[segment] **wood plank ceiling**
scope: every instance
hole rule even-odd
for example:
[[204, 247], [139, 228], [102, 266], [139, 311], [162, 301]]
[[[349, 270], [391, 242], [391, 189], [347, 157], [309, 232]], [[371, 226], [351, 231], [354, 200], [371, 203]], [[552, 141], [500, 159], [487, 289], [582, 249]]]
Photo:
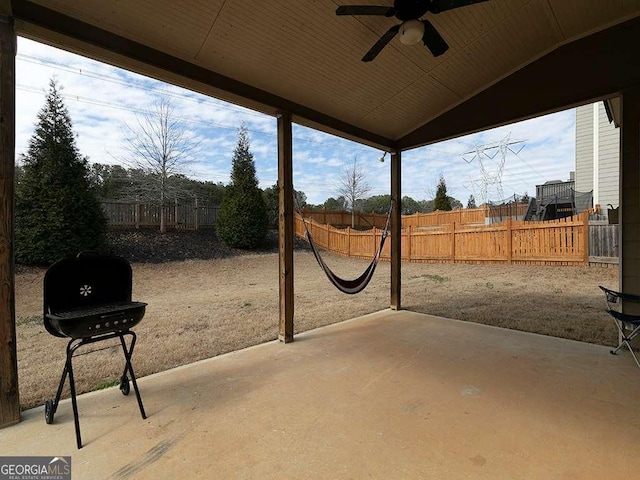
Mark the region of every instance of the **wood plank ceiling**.
[[[408, 135], [520, 69], [562, 46], [640, 15], [640, 0], [496, 0], [427, 16], [451, 46], [448, 52], [435, 59], [423, 45], [404, 46], [395, 38], [372, 63], [361, 63], [360, 58], [397, 19], [381, 17], [336, 17], [336, 5], [354, 3], [390, 5], [392, 0], [272, 0], [267, 2], [251, 0], [36, 0], [13, 0], [12, 5], [20, 34], [84, 54], [272, 114], [277, 112], [281, 100], [302, 107], [294, 113], [295, 121], [371, 144], [390, 147]], [[157, 66], [149, 66], [139, 59], [127, 59], [127, 52], [109, 52], [61, 26], [40, 24], [29, 14], [38, 6], [145, 46], [272, 95], [269, 99], [244, 98], [236, 92], [184, 76], [182, 71], [167, 72]], [[416, 137], [406, 148], [423, 143]], [[320, 113], [320, 117], [305, 114], [306, 110]]]

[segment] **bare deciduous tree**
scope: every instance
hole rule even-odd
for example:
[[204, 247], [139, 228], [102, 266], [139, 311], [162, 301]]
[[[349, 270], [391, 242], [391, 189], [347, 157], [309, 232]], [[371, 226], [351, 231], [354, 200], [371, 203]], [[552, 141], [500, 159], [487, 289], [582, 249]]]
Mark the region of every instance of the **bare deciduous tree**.
[[358, 163], [357, 157], [354, 157], [353, 162], [343, 168], [337, 189], [337, 193], [346, 199], [347, 207], [351, 210], [352, 224], [353, 229], [355, 225], [355, 213], [359, 200], [363, 200], [366, 195], [370, 192], [371, 188], [366, 173]]
[[125, 161], [135, 168], [143, 170], [152, 181], [146, 185], [148, 192], [161, 205], [160, 232], [166, 233], [165, 206], [171, 186], [171, 177], [183, 173], [187, 165], [192, 162], [200, 143], [179, 118], [169, 96], [160, 94], [154, 102], [149, 110], [136, 116], [137, 124], [134, 126], [126, 125], [127, 139], [126, 149], [129, 155]]

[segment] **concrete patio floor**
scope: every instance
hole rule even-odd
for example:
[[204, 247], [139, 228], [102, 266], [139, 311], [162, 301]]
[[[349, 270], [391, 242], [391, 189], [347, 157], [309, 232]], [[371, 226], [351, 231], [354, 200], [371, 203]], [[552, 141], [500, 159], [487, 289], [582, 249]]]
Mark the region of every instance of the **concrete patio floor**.
[[636, 418], [640, 389], [640, 372], [627, 352], [614, 357], [604, 347], [407, 312], [384, 311], [298, 335], [292, 345], [272, 342], [140, 379], [139, 383], [148, 419], [141, 420], [133, 392], [124, 398], [116, 387], [80, 396], [79, 403], [84, 449], [76, 450], [70, 401], [61, 402], [53, 425], [46, 425], [42, 407], [24, 412], [21, 424], [0, 430], [0, 455], [72, 455], [72, 478], [79, 479], [234, 479], [306, 479], [380, 478], [487, 479], [572, 479], [637, 478], [640, 461], [634, 450], [640, 436], [640, 420]]

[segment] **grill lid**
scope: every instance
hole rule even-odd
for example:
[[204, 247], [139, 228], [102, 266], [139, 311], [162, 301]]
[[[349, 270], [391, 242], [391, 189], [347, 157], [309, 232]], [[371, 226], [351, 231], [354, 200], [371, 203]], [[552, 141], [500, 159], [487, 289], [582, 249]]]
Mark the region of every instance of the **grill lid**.
[[82, 252], [78, 256], [61, 260], [52, 265], [47, 271], [44, 278], [44, 312], [54, 314], [58, 312], [89, 308], [97, 305], [121, 302], [130, 302], [132, 293], [132, 271], [129, 262], [123, 257]]
[[[131, 327], [138, 323], [144, 314], [146, 303], [131, 302], [132, 290], [132, 271], [129, 262], [122, 257], [109, 255], [100, 255], [89, 252], [83, 252], [74, 257], [65, 259], [55, 263], [47, 271], [44, 278], [44, 326], [49, 333], [58, 337], [69, 336], [73, 338], [87, 337], [113, 330]], [[100, 321], [104, 315], [114, 317], [112, 322]], [[95, 328], [99, 323], [101, 328]]]

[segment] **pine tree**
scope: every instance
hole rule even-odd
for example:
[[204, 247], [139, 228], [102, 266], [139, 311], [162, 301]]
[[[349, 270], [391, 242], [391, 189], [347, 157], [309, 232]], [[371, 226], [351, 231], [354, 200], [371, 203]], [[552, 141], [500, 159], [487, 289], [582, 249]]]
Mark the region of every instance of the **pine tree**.
[[477, 207], [474, 196], [472, 195], [470, 195], [470, 196], [467, 203], [467, 209], [473, 209], [477, 208]]
[[29, 142], [27, 153], [22, 155], [23, 171], [16, 190], [16, 261], [26, 264], [48, 264], [83, 250], [99, 250], [105, 246], [106, 230], [106, 220], [97, 196], [90, 186], [87, 158], [81, 155], [76, 145], [71, 120], [60, 93], [60, 88], [55, 80], [51, 80], [45, 104], [38, 114], [35, 131]]
[[452, 210], [451, 202], [447, 194], [446, 184], [443, 176], [441, 174], [437, 188], [436, 194], [434, 200], [434, 210], [448, 211]]
[[239, 128], [238, 141], [233, 156], [230, 186], [226, 189], [216, 224], [216, 231], [219, 239], [229, 246], [238, 248], [249, 249], [257, 248], [264, 243], [268, 229], [268, 215], [262, 192], [259, 188], [253, 156], [250, 150], [248, 131], [244, 124]]

